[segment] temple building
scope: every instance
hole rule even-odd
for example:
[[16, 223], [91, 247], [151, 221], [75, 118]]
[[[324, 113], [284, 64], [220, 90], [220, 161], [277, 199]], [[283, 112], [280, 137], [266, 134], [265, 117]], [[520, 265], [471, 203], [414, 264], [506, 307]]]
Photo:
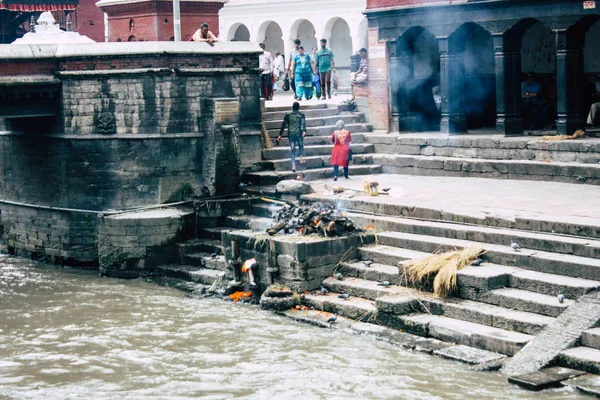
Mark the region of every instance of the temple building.
[[368, 35], [370, 71], [368, 92], [371, 121], [377, 129], [405, 132], [434, 131], [457, 134], [480, 129], [511, 135], [523, 134], [524, 129], [533, 129], [530, 115], [526, 115], [527, 106], [532, 104], [529, 95], [521, 90], [527, 79], [543, 88], [539, 95], [555, 101], [550, 126], [560, 133], [572, 133], [583, 126], [589, 105], [588, 98], [595, 74], [600, 72], [600, 22], [599, 1], [535, 0], [524, 2], [505, 1], [367, 0]]
[[284, 55], [286, 64], [289, 52], [293, 47], [294, 39], [300, 39], [306, 52], [312, 55], [312, 49], [319, 47], [318, 41], [323, 38], [328, 39], [328, 47], [333, 51], [341, 85], [346, 86], [345, 80], [349, 80], [350, 56], [366, 45], [367, 20], [363, 14], [366, 6], [366, 0], [295, 0], [283, 2], [276, 0], [230, 0], [219, 12], [220, 40], [264, 42], [266, 49], [273, 54], [277, 51]]
[[71, 12], [76, 10], [79, 4], [79, 0], [2, 0], [0, 3], [0, 43], [10, 43], [21, 36], [28, 31], [31, 16], [37, 17], [42, 12], [49, 11], [64, 15], [65, 12]]
[[[107, 16], [107, 41], [168, 41], [174, 39], [173, 20], [173, 0], [168, 0], [100, 0], [96, 4]], [[188, 40], [203, 22], [207, 22], [211, 30], [215, 35], [219, 35], [219, 12], [226, 0], [181, 0], [180, 4], [181, 22], [181, 34], [182, 40]]]

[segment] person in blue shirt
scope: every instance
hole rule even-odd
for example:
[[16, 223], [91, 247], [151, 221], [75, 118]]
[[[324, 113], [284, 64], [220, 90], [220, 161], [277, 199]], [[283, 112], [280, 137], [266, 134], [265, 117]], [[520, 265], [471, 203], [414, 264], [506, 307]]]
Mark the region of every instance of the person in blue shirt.
[[523, 118], [524, 124], [532, 125], [532, 130], [535, 122], [533, 111], [536, 106], [540, 103], [541, 99], [542, 85], [533, 71], [527, 74], [527, 80], [523, 81], [521, 85], [521, 94], [523, 106]]

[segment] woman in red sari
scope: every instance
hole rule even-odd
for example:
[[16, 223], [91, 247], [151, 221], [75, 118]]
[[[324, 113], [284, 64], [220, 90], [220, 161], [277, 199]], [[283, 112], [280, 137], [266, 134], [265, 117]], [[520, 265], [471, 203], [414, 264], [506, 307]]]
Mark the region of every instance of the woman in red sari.
[[350, 158], [350, 151], [351, 135], [349, 131], [344, 129], [345, 123], [340, 119], [336, 124], [336, 131], [332, 134], [331, 141], [334, 145], [331, 158], [331, 165], [333, 166], [334, 174], [334, 181], [337, 181], [339, 171], [339, 167], [343, 167], [344, 171], [344, 177], [348, 180], [348, 166]]

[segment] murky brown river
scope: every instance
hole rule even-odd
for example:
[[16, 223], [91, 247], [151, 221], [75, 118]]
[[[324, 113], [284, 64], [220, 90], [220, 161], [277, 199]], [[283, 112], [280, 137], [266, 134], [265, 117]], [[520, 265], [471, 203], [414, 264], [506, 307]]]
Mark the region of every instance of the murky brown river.
[[233, 304], [214, 299], [189, 299], [178, 291], [138, 280], [128, 281], [102, 278], [90, 272], [58, 269], [0, 255], [0, 398], [19, 399], [232, 399], [566, 399], [587, 398], [567, 389], [531, 393], [507, 384], [501, 374], [472, 372], [462, 364], [408, 351], [374, 339], [297, 323], [251, 306]]

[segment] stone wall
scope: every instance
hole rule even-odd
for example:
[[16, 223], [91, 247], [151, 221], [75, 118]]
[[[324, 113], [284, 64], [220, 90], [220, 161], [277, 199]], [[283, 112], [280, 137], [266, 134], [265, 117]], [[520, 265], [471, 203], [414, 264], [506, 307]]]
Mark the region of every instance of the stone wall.
[[100, 274], [122, 278], [136, 278], [152, 272], [157, 266], [178, 263], [181, 258], [175, 243], [191, 238], [187, 231], [194, 227], [195, 214], [193, 210], [168, 208], [170, 209], [152, 210], [136, 213], [127, 213], [99, 218], [98, 229], [98, 249]]
[[[113, 209], [120, 210], [235, 192], [241, 168], [251, 167], [261, 156], [260, 111], [257, 63], [259, 48], [252, 43], [218, 43], [215, 47], [199, 51], [196, 43], [148, 43], [102, 43], [85, 46], [8, 46], [0, 49], [0, 76], [33, 65], [43, 65], [43, 70], [32, 70], [25, 76], [11, 76], [11, 89], [17, 92], [25, 87], [31, 89], [31, 76], [38, 80], [55, 75], [60, 82], [55, 86], [61, 101], [56, 117], [9, 119], [8, 127], [18, 127], [22, 132], [8, 131], [0, 133], [0, 210], [3, 228], [0, 241], [4, 249], [14, 253], [28, 252], [40, 257], [62, 257], [75, 263], [97, 261], [95, 212]], [[232, 109], [221, 109], [214, 106], [220, 99], [236, 105]], [[40, 125], [58, 127], [53, 131], [32, 129]], [[62, 207], [68, 211], [47, 210], [43, 207]]]

